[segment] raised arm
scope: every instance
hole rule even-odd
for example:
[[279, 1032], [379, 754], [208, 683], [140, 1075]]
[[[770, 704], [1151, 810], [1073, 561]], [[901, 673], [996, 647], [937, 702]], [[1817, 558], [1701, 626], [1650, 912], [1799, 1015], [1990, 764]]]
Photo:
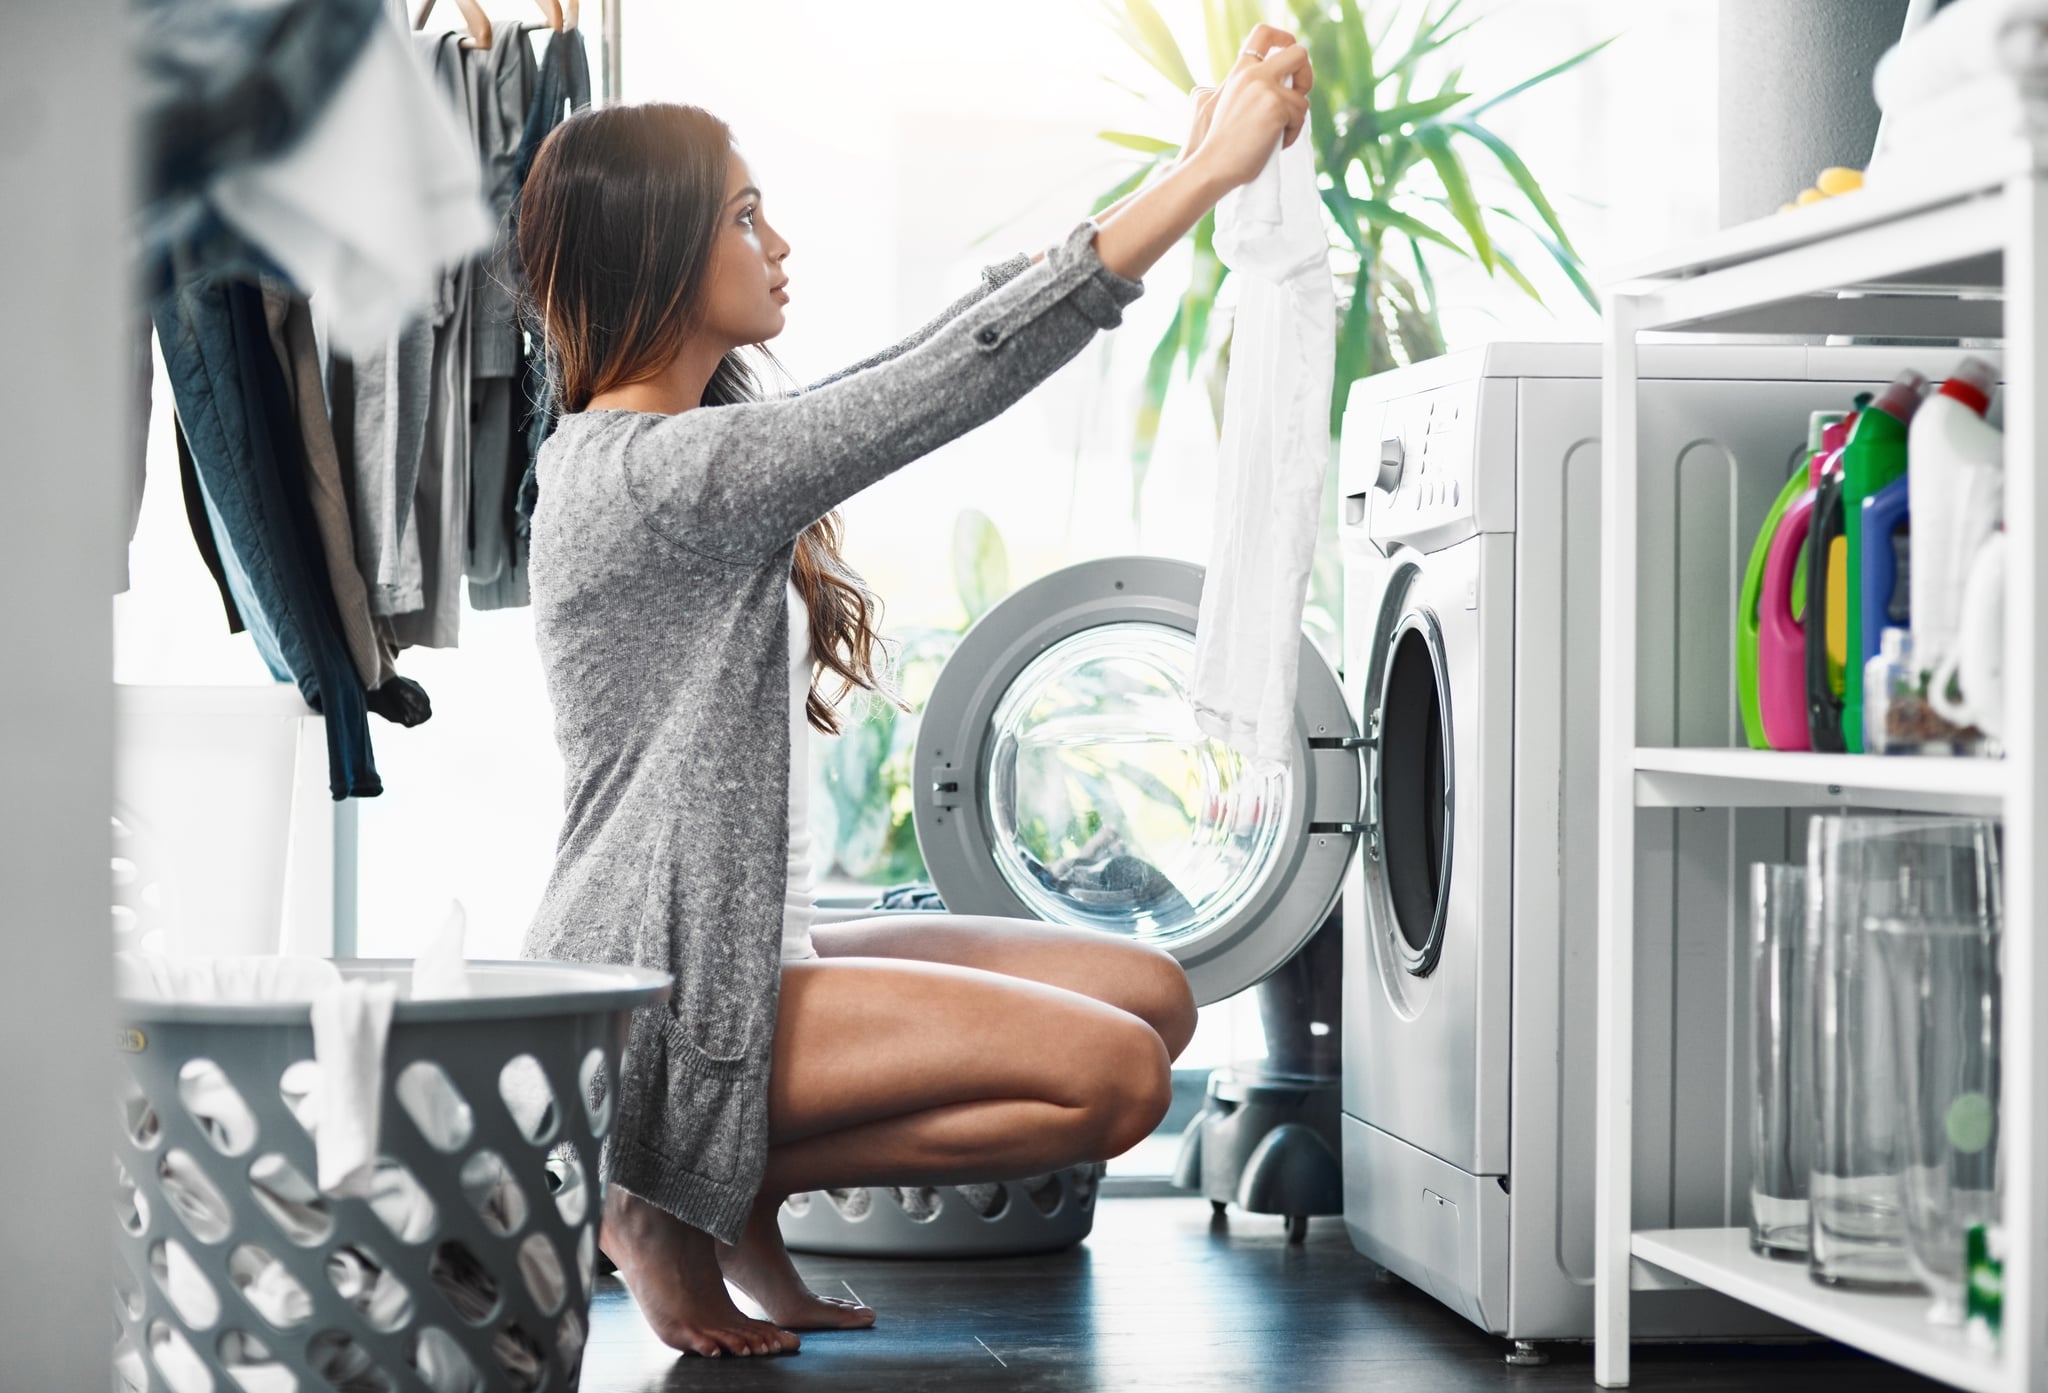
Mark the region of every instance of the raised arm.
[[627, 481], [649, 527], [678, 546], [737, 563], [757, 563], [787, 546], [811, 523], [878, 479], [995, 417], [1078, 354], [1097, 330], [1120, 325], [1123, 307], [1143, 293], [1142, 277], [1229, 189], [1249, 182], [1304, 126], [1311, 74], [1306, 52], [1283, 31], [1260, 25], [1216, 97], [1211, 127], [1199, 150], [1102, 221], [1084, 220], [1044, 258], [940, 325], [928, 338], [893, 358], [800, 394], [769, 401], [688, 410], [641, 427], [626, 456]]
[[811, 523], [875, 481], [995, 417], [1079, 353], [1096, 331], [1120, 324], [1123, 307], [1143, 294], [1143, 284], [1106, 269], [1095, 250], [1096, 224], [1084, 220], [1040, 262], [984, 295], [900, 356], [800, 394], [762, 402], [700, 408], [657, 420], [645, 428], [628, 454], [628, 480], [650, 527], [677, 545], [734, 562], [755, 562], [786, 546]]

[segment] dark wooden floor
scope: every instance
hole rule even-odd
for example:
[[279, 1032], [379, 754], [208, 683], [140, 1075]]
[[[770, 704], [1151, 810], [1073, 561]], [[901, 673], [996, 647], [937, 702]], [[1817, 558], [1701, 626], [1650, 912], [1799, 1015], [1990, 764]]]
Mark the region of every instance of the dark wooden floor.
[[[584, 1393], [652, 1393], [656, 1390], [820, 1389], [860, 1393], [929, 1393], [934, 1390], [1302, 1390], [1389, 1389], [1409, 1393], [1591, 1389], [1591, 1360], [1586, 1346], [1553, 1346], [1548, 1367], [1516, 1370], [1501, 1362], [1505, 1348], [1404, 1283], [1381, 1279], [1351, 1250], [1339, 1219], [1315, 1219], [1306, 1245], [1289, 1249], [1279, 1219], [1233, 1214], [1213, 1227], [1207, 1202], [1193, 1198], [1106, 1200], [1088, 1243], [1063, 1253], [1031, 1258], [952, 1262], [805, 1257], [797, 1260], [817, 1291], [851, 1290], [882, 1313], [872, 1331], [808, 1334], [797, 1356], [760, 1360], [710, 1361], [677, 1357], [654, 1341], [616, 1277], [599, 1283], [582, 1386]], [[1634, 1388], [1692, 1393], [1933, 1389], [1937, 1386], [1831, 1345], [1638, 1348]]]

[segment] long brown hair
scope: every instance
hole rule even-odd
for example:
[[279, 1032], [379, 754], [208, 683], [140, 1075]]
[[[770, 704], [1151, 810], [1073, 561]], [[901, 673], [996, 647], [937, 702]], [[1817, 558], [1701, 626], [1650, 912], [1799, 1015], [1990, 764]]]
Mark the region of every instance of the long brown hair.
[[[522, 279], [545, 343], [554, 398], [564, 412], [582, 411], [596, 395], [652, 377], [672, 361], [702, 324], [704, 296], [724, 205], [732, 138], [729, 126], [702, 108], [677, 104], [637, 104], [588, 109], [561, 123], [542, 144], [518, 200], [517, 247]], [[836, 511], [813, 524], [797, 538], [791, 572], [808, 614], [816, 670], [806, 709], [811, 725], [829, 734], [841, 728], [834, 704], [856, 688], [886, 694], [886, 654], [877, 633], [882, 604], [841, 554], [842, 524]], [[703, 393], [703, 408], [763, 400], [756, 373], [736, 350], [725, 353]], [[829, 699], [821, 689], [828, 673], [839, 685]], [[749, 345], [781, 369], [766, 345]]]

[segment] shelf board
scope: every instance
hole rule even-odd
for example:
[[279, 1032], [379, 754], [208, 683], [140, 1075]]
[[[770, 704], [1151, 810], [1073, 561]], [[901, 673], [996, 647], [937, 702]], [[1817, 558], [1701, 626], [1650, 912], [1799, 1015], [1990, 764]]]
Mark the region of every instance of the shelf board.
[[1737, 224], [1669, 251], [1659, 257], [1612, 268], [1608, 282], [1681, 280], [1764, 259], [1798, 248], [1831, 241], [1849, 233], [1911, 219], [1939, 208], [1999, 193], [2008, 179], [2031, 168], [2036, 154], [2027, 140], [2016, 139], [1984, 145], [1971, 157], [1945, 162], [1939, 170], [1921, 171], [1888, 185], [1875, 184], [1847, 195]]
[[1635, 800], [1638, 807], [1863, 807], [1951, 813], [2001, 814], [2008, 781], [2006, 763], [2001, 759], [1925, 756], [1888, 756], [1696, 748], [1638, 748], [1635, 754]]
[[2033, 167], [2036, 156], [2029, 141], [1993, 142], [1942, 168], [1732, 227], [1675, 255], [1630, 268], [1617, 289], [1638, 299], [1637, 324], [1643, 330], [1753, 334], [1837, 334], [1937, 339], [2003, 337], [2003, 252], [2008, 221], [2002, 211], [2006, 180]]
[[1745, 1302], [1839, 1342], [1950, 1385], [1980, 1393], [2001, 1393], [2008, 1385], [1998, 1355], [1969, 1341], [1961, 1329], [1931, 1326], [1924, 1319], [1928, 1298], [1917, 1294], [1879, 1294], [1839, 1290], [1814, 1283], [1804, 1264], [1763, 1258], [1750, 1251], [1745, 1228], [1639, 1231], [1632, 1236], [1631, 1251], [1643, 1262]]

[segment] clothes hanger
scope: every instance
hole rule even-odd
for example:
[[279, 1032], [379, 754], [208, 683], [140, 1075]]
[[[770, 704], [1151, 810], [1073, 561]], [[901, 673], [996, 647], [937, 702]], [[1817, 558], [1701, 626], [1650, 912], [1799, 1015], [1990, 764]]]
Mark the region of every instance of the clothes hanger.
[[580, 0], [566, 0], [564, 30], [578, 28], [580, 17]]
[[549, 29], [559, 32], [565, 28], [565, 19], [561, 0], [535, 0], [542, 13]]
[[[493, 40], [493, 25], [478, 0], [455, 0], [462, 15], [470, 37], [465, 41], [475, 48], [490, 48]], [[414, 21], [415, 30], [422, 29], [434, 7], [435, 0], [423, 0], [416, 13]]]

